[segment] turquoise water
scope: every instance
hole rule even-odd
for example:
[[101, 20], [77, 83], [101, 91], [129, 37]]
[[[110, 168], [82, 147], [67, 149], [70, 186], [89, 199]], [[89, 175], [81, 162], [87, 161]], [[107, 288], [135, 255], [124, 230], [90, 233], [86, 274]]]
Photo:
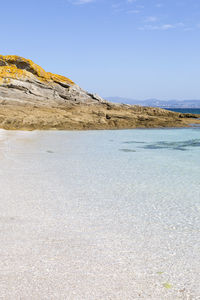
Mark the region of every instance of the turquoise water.
[[167, 108], [165, 109], [170, 110], [176, 112], [185, 113], [200, 114], [200, 108]]
[[0, 250], [4, 258], [0, 264], [0, 274], [5, 280], [0, 282], [1, 297], [13, 299], [31, 297], [35, 299], [97, 299], [164, 299], [168, 300], [183, 299], [200, 299], [200, 143], [200, 128], [190, 128], [188, 129], [150, 129], [134, 130], [69, 132], [65, 131], [37, 132], [1, 132], [1, 168], [0, 172], [1, 197], [0, 208], [1, 212], [0, 225], [2, 229]]

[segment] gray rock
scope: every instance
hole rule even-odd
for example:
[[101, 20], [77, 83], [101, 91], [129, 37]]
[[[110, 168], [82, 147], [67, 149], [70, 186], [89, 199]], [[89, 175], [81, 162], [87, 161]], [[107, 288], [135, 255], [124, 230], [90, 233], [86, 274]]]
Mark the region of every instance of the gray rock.
[[46, 72], [40, 67], [29, 60], [16, 56], [0, 56], [0, 103], [3, 104], [29, 104], [46, 106], [63, 105], [67, 103], [84, 103], [88, 104], [92, 103], [105, 102], [102, 98], [95, 94], [92, 94], [82, 89], [70, 80], [64, 77]]

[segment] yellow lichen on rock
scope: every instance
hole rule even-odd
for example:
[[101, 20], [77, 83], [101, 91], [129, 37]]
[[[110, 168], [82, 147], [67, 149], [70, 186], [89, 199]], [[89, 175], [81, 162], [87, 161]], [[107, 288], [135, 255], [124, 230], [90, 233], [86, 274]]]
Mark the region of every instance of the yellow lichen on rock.
[[15, 65], [11, 65], [7, 66], [1, 66], [0, 69], [0, 77], [4, 83], [7, 79], [11, 78], [16, 79], [24, 79], [28, 77], [32, 77], [34, 75], [29, 72], [26, 72], [28, 71], [22, 69], [18, 69]]
[[24, 79], [28, 77], [33, 77], [33, 75], [42, 82], [49, 83], [55, 82], [56, 83], [60, 83], [68, 85], [74, 85], [74, 82], [70, 80], [70, 79], [60, 75], [54, 74], [47, 72], [41, 67], [30, 60], [19, 56], [11, 55], [4, 56], [0, 55], [0, 83], [4, 82], [4, 79], [8, 78], [19, 79]]

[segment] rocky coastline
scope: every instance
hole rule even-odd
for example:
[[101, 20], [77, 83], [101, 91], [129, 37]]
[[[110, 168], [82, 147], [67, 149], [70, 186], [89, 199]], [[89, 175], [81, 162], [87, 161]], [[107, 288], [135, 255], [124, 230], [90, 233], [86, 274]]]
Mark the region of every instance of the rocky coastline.
[[0, 56], [0, 128], [14, 130], [49, 130], [54, 129], [63, 130], [118, 129], [141, 128], [185, 127], [190, 126], [190, 124], [200, 124], [199, 115], [177, 113], [158, 108], [147, 107], [132, 105], [116, 104], [106, 101], [97, 95], [86, 92], [68, 78], [47, 72], [39, 66], [35, 64], [30, 60], [17, 56]]

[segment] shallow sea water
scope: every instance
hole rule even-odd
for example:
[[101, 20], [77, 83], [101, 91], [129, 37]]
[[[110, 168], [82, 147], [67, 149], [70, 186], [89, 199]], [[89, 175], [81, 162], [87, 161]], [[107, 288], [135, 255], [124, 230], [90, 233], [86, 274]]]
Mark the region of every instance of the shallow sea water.
[[151, 299], [155, 300], [200, 299], [200, 128], [188, 129], [152, 129], [109, 131], [59, 131], [42, 131], [28, 132], [0, 131], [0, 256], [0, 299], [114, 299]]

